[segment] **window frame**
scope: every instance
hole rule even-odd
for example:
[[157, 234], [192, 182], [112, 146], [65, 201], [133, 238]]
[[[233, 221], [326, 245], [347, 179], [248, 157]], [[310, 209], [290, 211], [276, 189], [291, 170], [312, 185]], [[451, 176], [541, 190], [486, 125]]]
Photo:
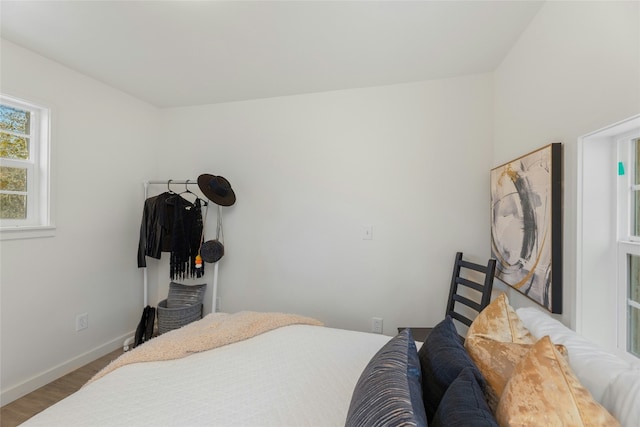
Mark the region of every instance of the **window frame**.
[[31, 125], [29, 155], [28, 160], [0, 158], [0, 165], [27, 169], [27, 218], [23, 220], [17, 219], [0, 219], [0, 240], [22, 239], [26, 238], [47, 237], [54, 235], [55, 228], [52, 213], [51, 174], [51, 109], [39, 103], [24, 100], [4, 93], [0, 93], [0, 103], [7, 106], [31, 112]]
[[617, 275], [617, 304], [618, 308], [617, 319], [617, 348], [632, 357], [640, 359], [640, 356], [631, 351], [632, 331], [630, 325], [631, 320], [630, 313], [631, 307], [639, 308], [637, 304], [630, 300], [630, 269], [629, 256], [640, 256], [640, 235], [635, 235], [634, 231], [638, 227], [634, 222], [638, 216], [634, 210], [639, 208], [635, 206], [634, 195], [640, 191], [640, 184], [634, 182], [640, 165], [636, 151], [640, 151], [640, 129], [634, 129], [616, 136], [616, 142], [619, 162], [623, 164], [625, 170], [623, 175], [619, 176], [617, 188], [617, 251], [618, 270]]
[[[574, 325], [577, 332], [620, 357], [632, 363], [638, 363], [638, 358], [626, 350], [626, 324], [621, 321], [626, 319], [626, 307], [621, 316], [620, 304], [627, 291], [626, 286], [621, 288], [620, 283], [626, 284], [627, 267], [621, 268], [619, 260], [623, 258], [618, 243], [623, 222], [618, 218], [619, 202], [625, 199], [620, 196], [620, 181], [629, 178], [618, 175], [619, 143], [620, 139], [640, 131], [640, 113], [604, 127], [579, 137], [577, 143], [577, 168], [575, 240], [576, 246], [575, 297], [573, 307], [575, 311]], [[620, 340], [620, 336], [625, 336], [625, 340]]]

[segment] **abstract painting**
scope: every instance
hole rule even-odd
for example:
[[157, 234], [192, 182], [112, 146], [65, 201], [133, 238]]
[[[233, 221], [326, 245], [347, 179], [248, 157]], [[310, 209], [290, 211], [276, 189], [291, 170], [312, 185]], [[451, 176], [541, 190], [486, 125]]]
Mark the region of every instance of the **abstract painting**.
[[497, 260], [495, 277], [517, 290], [553, 313], [562, 313], [562, 144], [553, 143], [491, 170], [491, 245], [492, 257]]

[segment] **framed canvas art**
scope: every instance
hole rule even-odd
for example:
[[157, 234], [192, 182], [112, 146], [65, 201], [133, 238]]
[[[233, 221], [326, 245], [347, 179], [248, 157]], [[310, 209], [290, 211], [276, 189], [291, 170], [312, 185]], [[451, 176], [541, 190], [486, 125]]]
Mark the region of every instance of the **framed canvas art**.
[[497, 260], [495, 277], [517, 290], [553, 313], [562, 313], [562, 143], [553, 143], [495, 168], [491, 170], [490, 182], [491, 188], [491, 246], [492, 256]]

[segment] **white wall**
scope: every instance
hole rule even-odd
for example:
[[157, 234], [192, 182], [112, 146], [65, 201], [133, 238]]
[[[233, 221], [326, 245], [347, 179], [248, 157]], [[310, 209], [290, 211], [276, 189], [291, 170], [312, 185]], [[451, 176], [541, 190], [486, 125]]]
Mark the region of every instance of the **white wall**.
[[[384, 317], [384, 334], [395, 334], [397, 325], [433, 325], [443, 317], [455, 251], [462, 250], [474, 260], [486, 260], [489, 255], [488, 182], [492, 156], [492, 75], [488, 74], [427, 82], [167, 110], [163, 114], [165, 142], [159, 153], [160, 176], [181, 178], [207, 173], [226, 176], [237, 194], [237, 204], [223, 209], [226, 254], [220, 263], [220, 292], [222, 311], [253, 310], [278, 310], [312, 315], [335, 327], [370, 331], [372, 316]], [[373, 241], [362, 240], [363, 225], [373, 225]], [[208, 217], [213, 231], [215, 215]]]
[[[141, 272], [137, 269], [136, 254], [142, 208], [142, 181], [150, 176], [157, 166], [154, 147], [158, 142], [157, 122], [159, 118], [157, 109], [113, 89], [3, 40], [2, 44], [1, 85], [3, 93], [42, 103], [52, 109], [53, 185], [57, 231], [55, 237], [1, 242], [1, 379], [3, 404], [121, 345], [124, 337], [134, 330], [141, 314], [142, 299]], [[75, 314], [89, 313], [89, 329], [75, 332]]]
[[[551, 142], [562, 142], [564, 146], [564, 232], [563, 314], [561, 318], [566, 324], [575, 327], [576, 319], [576, 177], [577, 139], [583, 135], [636, 114], [640, 111], [640, 11], [638, 2], [554, 2], [545, 4], [495, 73], [494, 167]], [[509, 295], [512, 303], [517, 306], [533, 304], [527, 299], [513, 290]], [[599, 313], [588, 313], [595, 317]]]
[[[224, 209], [227, 254], [220, 264], [220, 293], [223, 311], [254, 310], [282, 310], [316, 316], [332, 326], [370, 331], [372, 316], [384, 317], [386, 334], [394, 334], [396, 326], [432, 324], [442, 318], [454, 252], [462, 249], [472, 260], [488, 257], [488, 171], [491, 161], [491, 74], [438, 81], [161, 111], [8, 42], [2, 41], [2, 89], [5, 93], [43, 103], [53, 109], [54, 178], [56, 230], [55, 238], [1, 241], [1, 376], [3, 404], [121, 345], [139, 321], [142, 298], [142, 273], [135, 260], [142, 206], [142, 180], [195, 178], [201, 173], [221, 174], [230, 179], [239, 198], [235, 206]], [[150, 300], [152, 304], [166, 297], [167, 279], [166, 259], [150, 261]], [[89, 312], [89, 330], [75, 332], [75, 315]], [[362, 241], [362, 226], [374, 225], [374, 240]], [[207, 238], [213, 238], [215, 214], [210, 212]], [[211, 267], [204, 279], [211, 285]], [[164, 191], [158, 185], [151, 192]]]

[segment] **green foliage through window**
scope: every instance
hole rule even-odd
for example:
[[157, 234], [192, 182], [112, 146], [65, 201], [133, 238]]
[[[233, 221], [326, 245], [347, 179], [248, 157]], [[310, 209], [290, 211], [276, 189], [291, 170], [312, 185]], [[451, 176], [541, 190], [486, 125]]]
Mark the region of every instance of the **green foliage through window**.
[[25, 160], [29, 158], [29, 148], [31, 113], [5, 105], [0, 105], [0, 157], [11, 159], [21, 159]]
[[0, 194], [0, 217], [4, 219], [26, 219], [27, 215], [27, 195], [7, 194]]
[[[9, 160], [28, 161], [30, 156], [31, 112], [6, 105], [0, 103], [0, 158]], [[16, 167], [4, 166], [0, 167], [0, 219], [25, 219], [27, 215], [27, 187], [28, 169], [26, 164], [25, 167]]]
[[23, 168], [8, 167], [0, 167], [0, 190], [27, 192], [27, 170]]

